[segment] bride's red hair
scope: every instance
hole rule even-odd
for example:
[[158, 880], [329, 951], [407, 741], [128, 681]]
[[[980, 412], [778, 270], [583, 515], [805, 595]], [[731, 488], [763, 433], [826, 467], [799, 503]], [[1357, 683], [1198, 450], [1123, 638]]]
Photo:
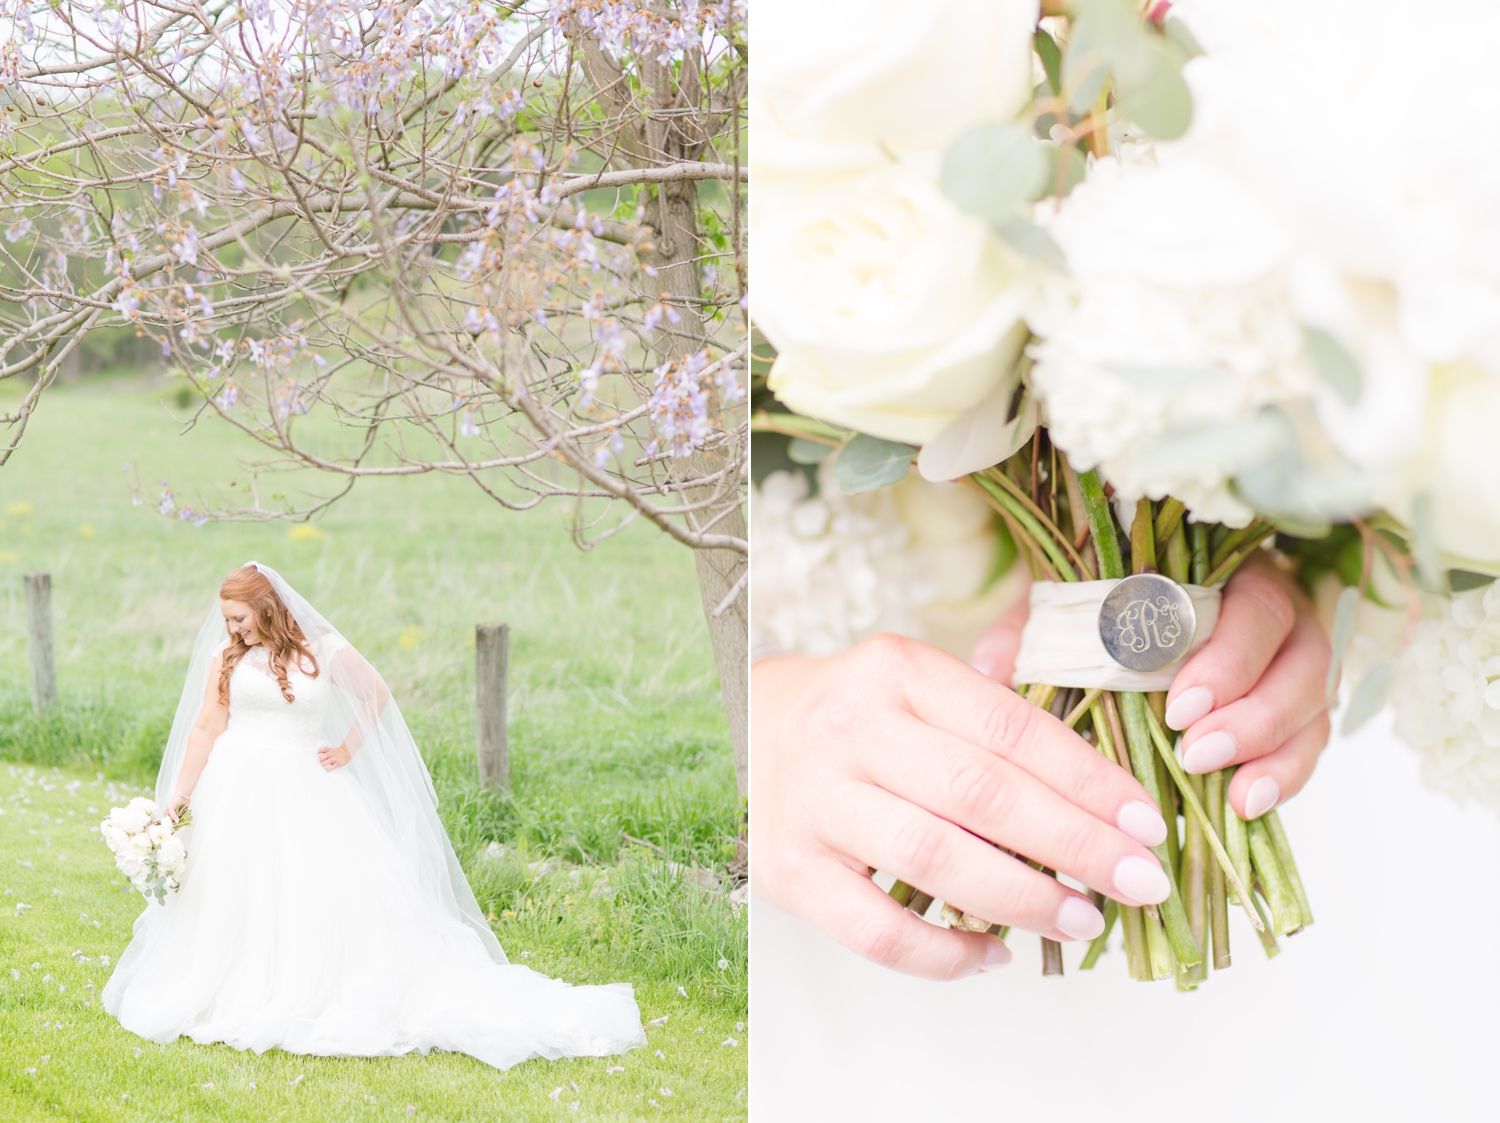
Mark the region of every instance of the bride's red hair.
[[[219, 593], [220, 599], [238, 601], [247, 605], [253, 613], [261, 643], [268, 652], [270, 669], [279, 685], [282, 696], [289, 703], [294, 701], [286, 669], [294, 664], [309, 677], [317, 677], [319, 670], [316, 659], [308, 647], [306, 637], [268, 579], [255, 566], [247, 565], [231, 573], [222, 584]], [[223, 654], [218, 690], [220, 704], [228, 706], [230, 680], [233, 670], [250, 650], [238, 633], [231, 632], [231, 642]]]

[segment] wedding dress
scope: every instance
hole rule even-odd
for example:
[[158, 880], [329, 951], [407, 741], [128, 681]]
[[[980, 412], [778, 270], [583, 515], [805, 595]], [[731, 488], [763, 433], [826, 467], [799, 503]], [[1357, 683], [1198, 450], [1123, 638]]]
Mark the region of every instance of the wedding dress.
[[[508, 962], [481, 915], [435, 814], [435, 797], [398, 711], [373, 668], [265, 567], [302, 628], [321, 671], [316, 677], [288, 668], [294, 702], [284, 700], [262, 647], [254, 647], [231, 673], [228, 726], [215, 743], [193, 796], [192, 824], [183, 831], [189, 860], [181, 891], [146, 906], [103, 994], [103, 1005], [130, 1031], [163, 1044], [181, 1036], [260, 1052], [274, 1047], [302, 1054], [367, 1056], [438, 1050], [467, 1053], [501, 1069], [533, 1057], [600, 1056], [624, 1051], [645, 1041], [630, 985], [574, 987]], [[225, 645], [217, 605], [202, 634], [177, 719], [197, 714], [211, 657]], [[190, 722], [169, 741], [157, 801], [164, 806], [175, 782]], [[348, 730], [351, 763], [327, 773], [316, 758], [320, 747], [339, 744]]]

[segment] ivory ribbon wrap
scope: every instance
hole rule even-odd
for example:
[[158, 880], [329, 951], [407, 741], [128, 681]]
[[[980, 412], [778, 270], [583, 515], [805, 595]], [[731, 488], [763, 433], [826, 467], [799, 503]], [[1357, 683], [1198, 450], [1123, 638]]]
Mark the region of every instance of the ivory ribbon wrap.
[[1034, 582], [1030, 590], [1030, 614], [1023, 631], [1012, 684], [1040, 683], [1058, 686], [1146, 692], [1169, 689], [1179, 669], [1208, 641], [1220, 616], [1221, 591], [1190, 584], [1183, 586], [1192, 600], [1196, 616], [1196, 631], [1188, 654], [1160, 672], [1140, 672], [1123, 668], [1109, 656], [1099, 635], [1098, 618], [1101, 605], [1117, 580], [1084, 582]]

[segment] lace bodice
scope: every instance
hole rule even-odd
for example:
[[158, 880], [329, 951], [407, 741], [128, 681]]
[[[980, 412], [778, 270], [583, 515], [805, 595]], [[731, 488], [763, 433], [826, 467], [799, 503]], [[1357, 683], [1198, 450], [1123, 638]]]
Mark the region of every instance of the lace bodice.
[[324, 643], [314, 648], [320, 671], [317, 677], [310, 677], [294, 665], [286, 669], [294, 700], [290, 703], [282, 696], [279, 685], [269, 668], [268, 653], [263, 646], [253, 647], [233, 670], [230, 683], [229, 716], [225, 734], [252, 734], [267, 745], [289, 751], [300, 751], [321, 746], [325, 738], [325, 727], [332, 690], [331, 660], [335, 652]]

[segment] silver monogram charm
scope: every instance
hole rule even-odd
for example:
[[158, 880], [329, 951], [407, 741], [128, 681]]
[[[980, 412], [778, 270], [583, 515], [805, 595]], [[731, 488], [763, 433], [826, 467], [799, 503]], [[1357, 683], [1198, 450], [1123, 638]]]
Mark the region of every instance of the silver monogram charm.
[[1189, 594], [1181, 585], [1160, 574], [1136, 574], [1120, 580], [1106, 596], [1101, 606], [1098, 620], [1099, 634], [1109, 656], [1126, 669], [1144, 672], [1159, 671], [1175, 663], [1189, 651], [1196, 629], [1196, 613]]

